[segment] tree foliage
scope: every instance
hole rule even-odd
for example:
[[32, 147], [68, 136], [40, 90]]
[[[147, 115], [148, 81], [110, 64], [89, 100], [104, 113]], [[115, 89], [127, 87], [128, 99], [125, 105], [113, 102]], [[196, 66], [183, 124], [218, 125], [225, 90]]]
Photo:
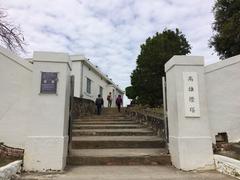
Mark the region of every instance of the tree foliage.
[[19, 49], [22, 51], [24, 51], [23, 45], [25, 44], [24, 42], [24, 38], [22, 33], [19, 27], [17, 26], [15, 26], [7, 21], [7, 15], [1, 8], [0, 10], [0, 44], [4, 45], [5, 46], [12, 51], [16, 51]]
[[136, 92], [135, 92], [133, 87], [132, 86], [128, 86], [128, 88], [127, 86], [125, 90], [126, 92], [126, 96], [130, 99], [135, 99], [137, 95], [136, 96]]
[[214, 18], [215, 16], [215, 21], [213, 25], [213, 29], [216, 33], [211, 38], [209, 43], [210, 47], [213, 47], [220, 57], [222, 59], [234, 56], [240, 54], [240, 1], [238, 0], [217, 0], [213, 8]]
[[162, 33], [157, 33], [152, 37], [147, 38], [146, 42], [141, 45], [141, 51], [137, 59], [137, 65], [136, 69], [132, 72], [131, 76], [131, 80], [132, 88], [134, 92], [137, 97], [138, 102], [142, 104], [147, 104], [151, 106], [156, 106], [162, 104], [162, 78], [165, 74], [164, 67], [165, 63], [174, 55], [185, 55], [189, 53], [191, 48], [188, 42], [183, 34], [177, 29], [174, 31], [165, 29]]

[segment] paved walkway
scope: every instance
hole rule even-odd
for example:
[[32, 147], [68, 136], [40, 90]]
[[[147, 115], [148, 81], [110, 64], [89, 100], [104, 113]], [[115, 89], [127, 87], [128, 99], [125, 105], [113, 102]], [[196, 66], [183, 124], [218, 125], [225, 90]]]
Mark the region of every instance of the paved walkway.
[[70, 167], [65, 173], [61, 174], [47, 175], [24, 175], [22, 180], [234, 180], [235, 178], [223, 175], [215, 171], [195, 172], [184, 172], [176, 169], [170, 166], [77, 166], [75, 167]]

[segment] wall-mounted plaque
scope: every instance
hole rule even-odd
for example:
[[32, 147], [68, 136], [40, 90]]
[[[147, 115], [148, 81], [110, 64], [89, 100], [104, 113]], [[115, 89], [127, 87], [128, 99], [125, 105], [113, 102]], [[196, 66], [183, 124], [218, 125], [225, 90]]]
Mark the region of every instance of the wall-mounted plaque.
[[41, 86], [40, 93], [49, 94], [56, 94], [57, 92], [57, 85], [58, 77], [58, 73], [54, 72], [41, 72]]
[[200, 107], [199, 100], [198, 83], [198, 76], [196, 72], [183, 72], [184, 90], [184, 94], [185, 112], [185, 117], [200, 117]]

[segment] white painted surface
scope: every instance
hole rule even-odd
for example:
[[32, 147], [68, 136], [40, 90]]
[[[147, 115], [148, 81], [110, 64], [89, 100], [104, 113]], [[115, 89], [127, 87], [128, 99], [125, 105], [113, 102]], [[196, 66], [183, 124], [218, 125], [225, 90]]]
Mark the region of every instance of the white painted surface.
[[[24, 156], [24, 166], [25, 170], [39, 171], [54, 170], [61, 170], [65, 167], [66, 163], [68, 136], [69, 103], [70, 93], [70, 70], [69, 55], [62, 53], [56, 53], [38, 52], [34, 54], [33, 60], [34, 62], [33, 70], [32, 105], [31, 103], [33, 117], [28, 124], [28, 136]], [[41, 72], [58, 72], [57, 94], [40, 94]], [[51, 60], [48, 58], [51, 57]]]
[[225, 132], [228, 134], [228, 138], [230, 142], [236, 142], [240, 141], [240, 82], [239, 84], [240, 76], [240, 55], [239, 55], [211, 65], [205, 66], [205, 75], [207, 88], [208, 110], [208, 114], [211, 126], [212, 137], [215, 143], [215, 136], [219, 133]]
[[1, 167], [0, 168], [0, 180], [11, 180], [14, 175], [17, 175], [15, 174], [21, 171], [22, 160], [18, 160], [8, 164], [8, 165]]
[[62, 170], [65, 168], [66, 162], [67, 153], [68, 141], [68, 136], [29, 136], [27, 140], [27, 141], [24, 158], [24, 169], [28, 171], [42, 171], [40, 172], [55, 170]]
[[74, 97], [76, 97], [80, 98], [81, 96], [81, 74], [82, 62], [80, 61], [73, 61], [72, 64], [72, 70], [71, 75], [74, 75]]
[[200, 109], [199, 100], [198, 83], [198, 76], [196, 72], [183, 72], [184, 91], [184, 96], [185, 112], [185, 116], [188, 117], [200, 117]]
[[214, 155], [215, 166], [216, 166], [217, 171], [221, 172], [221, 173], [229, 175], [234, 177], [238, 179], [240, 179], [240, 161], [235, 159], [230, 158], [225, 156], [218, 155]]
[[7, 145], [15, 147], [24, 148], [25, 143], [27, 134], [26, 128], [28, 121], [31, 117], [30, 103], [31, 99], [32, 75], [32, 64], [25, 60], [21, 58], [9, 51], [5, 49], [0, 47], [0, 93], [0, 142], [3, 142]]
[[[185, 170], [204, 169], [213, 168], [213, 161], [212, 142], [211, 138], [208, 118], [207, 113], [207, 104], [204, 73], [204, 66], [203, 57], [189, 56], [175, 56], [167, 62], [165, 66], [166, 75], [167, 83], [167, 102], [168, 112], [169, 134], [169, 148], [173, 165], [178, 168]], [[197, 117], [185, 117], [184, 92], [183, 72], [195, 72], [198, 74], [199, 94], [199, 100], [201, 112], [201, 116], [196, 118]]]
[[[81, 97], [95, 101], [98, 96], [100, 87], [100, 85], [103, 89], [103, 92], [104, 106], [107, 107], [107, 96], [111, 91], [113, 100], [112, 105], [112, 107], [116, 107], [115, 101], [117, 96], [119, 95], [123, 96], [124, 94], [122, 90], [116, 85], [104, 74], [86, 58], [84, 56], [78, 55], [72, 55], [70, 57], [73, 62], [72, 61], [73, 66], [72, 75], [74, 75], [75, 79], [74, 92], [74, 96], [77, 97]], [[87, 78], [91, 80], [91, 93], [87, 93]]]

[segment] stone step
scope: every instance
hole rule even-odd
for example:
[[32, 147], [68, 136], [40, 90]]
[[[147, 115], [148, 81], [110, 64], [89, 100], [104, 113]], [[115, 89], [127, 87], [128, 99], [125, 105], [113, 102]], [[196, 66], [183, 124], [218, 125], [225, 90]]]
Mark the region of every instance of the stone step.
[[122, 119], [113, 119], [115, 118], [104, 119], [98, 118], [100, 119], [74, 119], [73, 122], [100, 122], [98, 121], [102, 122], [115, 121], [113, 122], [118, 121], [134, 121], [128, 118]]
[[71, 165], [169, 165], [171, 164], [170, 157], [165, 149], [82, 149], [80, 150], [73, 150], [69, 153], [71, 154], [68, 158], [68, 164]]
[[72, 139], [72, 148], [75, 149], [93, 149], [112, 148], [161, 148], [165, 147], [165, 141], [157, 136], [73, 136]]
[[138, 124], [137, 122], [133, 121], [76, 121], [72, 123], [75, 125], [90, 125], [97, 124], [95, 125], [101, 124], [112, 125], [117, 124], [119, 125], [124, 124], [129, 124], [129, 125], [133, 124], [131, 125], [136, 124], [134, 125]]
[[100, 117], [96, 118], [78, 118], [73, 121], [129, 121], [132, 119], [128, 118], [124, 117], [125, 118], [113, 118], [115, 117], [103, 118]]
[[96, 119], [100, 118], [104, 119], [109, 118], [126, 118], [126, 116], [124, 115], [117, 115], [119, 116], [113, 115], [94, 115], [90, 116], [86, 116], [82, 117], [81, 116], [78, 118], [82, 119], [83, 118], [88, 119], [92, 119], [96, 118]]
[[98, 115], [97, 114], [86, 116], [79, 116], [82, 117], [86, 117], [84, 118], [93, 117], [123, 117], [127, 116], [123, 113], [118, 113], [110, 114], [106, 114], [102, 113], [104, 114]]
[[74, 129], [72, 133], [73, 136], [152, 136], [156, 135], [152, 130], [144, 128], [145, 129], [98, 129], [80, 130]]
[[126, 128], [130, 129], [130, 128], [132, 129], [141, 128], [144, 126], [138, 125], [105, 125], [107, 124], [101, 125], [79, 125], [73, 124], [73, 129], [126, 129]]

